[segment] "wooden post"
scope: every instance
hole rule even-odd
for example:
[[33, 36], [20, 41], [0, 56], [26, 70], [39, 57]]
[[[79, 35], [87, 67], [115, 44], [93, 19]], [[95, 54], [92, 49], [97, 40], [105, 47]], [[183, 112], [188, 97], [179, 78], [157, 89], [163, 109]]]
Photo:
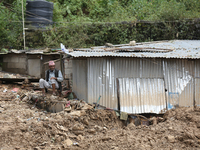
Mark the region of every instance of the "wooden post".
[[23, 4], [23, 0], [22, 1], [22, 15], [23, 27], [23, 33], [24, 45], [24, 51], [26, 46], [25, 45], [25, 34], [24, 21], [24, 15]]
[[[63, 75], [63, 68], [62, 57], [62, 53], [60, 53], [60, 67], [62, 75]], [[63, 76], [63, 78], [64, 78], [64, 77]]]

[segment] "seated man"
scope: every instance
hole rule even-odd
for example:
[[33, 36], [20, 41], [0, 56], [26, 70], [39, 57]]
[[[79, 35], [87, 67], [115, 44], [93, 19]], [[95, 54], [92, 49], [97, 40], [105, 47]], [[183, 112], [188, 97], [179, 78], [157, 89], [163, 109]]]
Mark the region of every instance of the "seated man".
[[63, 81], [63, 77], [61, 71], [56, 69], [55, 70], [55, 65], [54, 61], [49, 61], [49, 70], [46, 70], [45, 75], [45, 81], [44, 79], [40, 79], [39, 82], [40, 87], [42, 90], [43, 96], [45, 96], [45, 88], [52, 88], [53, 90], [53, 95], [56, 95], [55, 89], [59, 89], [60, 93], [59, 91], [59, 96], [61, 96], [61, 87], [62, 89], [61, 82]]

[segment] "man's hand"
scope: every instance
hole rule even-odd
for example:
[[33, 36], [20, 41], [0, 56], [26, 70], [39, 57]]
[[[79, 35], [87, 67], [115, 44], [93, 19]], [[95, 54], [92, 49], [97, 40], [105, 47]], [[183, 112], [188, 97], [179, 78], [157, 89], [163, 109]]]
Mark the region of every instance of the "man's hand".
[[56, 80], [58, 78], [54, 77], [51, 77], [50, 80], [55, 79]]

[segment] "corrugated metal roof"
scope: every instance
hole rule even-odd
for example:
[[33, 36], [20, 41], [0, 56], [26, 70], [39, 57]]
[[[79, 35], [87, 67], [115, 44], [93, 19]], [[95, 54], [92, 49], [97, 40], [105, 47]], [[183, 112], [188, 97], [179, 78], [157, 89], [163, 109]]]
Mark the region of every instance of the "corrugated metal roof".
[[116, 47], [121, 49], [123, 51], [123, 49], [132, 48], [143, 48], [147, 47], [153, 49], [170, 49], [174, 51], [170, 52], [165, 52], [163, 51], [162, 53], [158, 52], [145, 52], [139, 51], [135, 52], [130, 50], [131, 51], [125, 52], [117, 51], [107, 51], [103, 50], [106, 48], [105, 46], [93, 47], [90, 49], [78, 49], [75, 51], [68, 53], [70, 55], [74, 57], [105, 57], [109, 56], [114, 57], [130, 57], [149, 58], [182, 58], [182, 59], [186, 58], [195, 59], [199, 59], [200, 57], [200, 40], [175, 40], [171, 41], [163, 41], [143, 43], [138, 44], [135, 46], [125, 46], [128, 44], [116, 45], [115, 44]]

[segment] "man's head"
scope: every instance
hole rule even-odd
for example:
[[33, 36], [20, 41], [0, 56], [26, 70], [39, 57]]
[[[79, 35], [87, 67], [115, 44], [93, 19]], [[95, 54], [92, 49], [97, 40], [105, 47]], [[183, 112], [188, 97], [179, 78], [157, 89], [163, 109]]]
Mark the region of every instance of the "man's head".
[[49, 61], [49, 68], [52, 72], [55, 68], [55, 65], [54, 61]]

